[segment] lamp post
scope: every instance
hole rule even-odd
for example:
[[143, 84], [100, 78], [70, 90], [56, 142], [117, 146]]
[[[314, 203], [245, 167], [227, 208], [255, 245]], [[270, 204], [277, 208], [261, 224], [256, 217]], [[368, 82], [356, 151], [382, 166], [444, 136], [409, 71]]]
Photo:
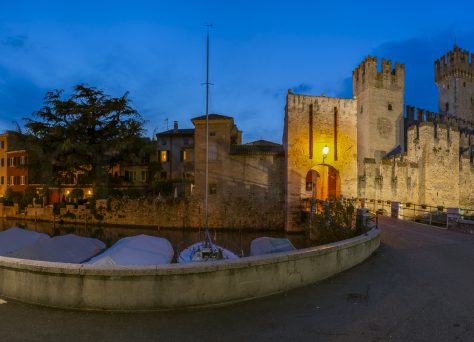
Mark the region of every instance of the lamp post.
[[329, 151], [329, 149], [327, 145], [325, 145], [322, 151], [323, 157], [323, 164], [325, 163], [325, 159], [328, 155]]

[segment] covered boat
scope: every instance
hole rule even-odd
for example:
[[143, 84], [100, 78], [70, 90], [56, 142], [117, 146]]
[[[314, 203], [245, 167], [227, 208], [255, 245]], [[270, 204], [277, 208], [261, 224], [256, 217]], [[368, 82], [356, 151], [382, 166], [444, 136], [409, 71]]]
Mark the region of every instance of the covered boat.
[[8, 256], [11, 257], [44, 261], [71, 263], [81, 263], [86, 261], [95, 256], [104, 250], [106, 246], [103, 242], [97, 239], [85, 237], [82, 237], [72, 234], [62, 236], [58, 236], [48, 239], [39, 239], [36, 243], [9, 254]]
[[5, 256], [10, 253], [14, 252], [31, 245], [35, 244], [37, 241], [50, 239], [50, 237], [46, 234], [27, 230], [16, 227], [13, 227], [0, 232], [0, 256]]
[[232, 252], [224, 248], [214, 244], [208, 240], [198, 242], [188, 247], [182, 251], [179, 255], [178, 259], [178, 263], [183, 263], [198, 262], [228, 259], [238, 259], [238, 256]]
[[110, 248], [85, 263], [103, 267], [120, 266], [141, 266], [165, 264], [171, 263], [174, 255], [174, 251], [171, 244], [167, 239], [142, 234], [140, 235], [123, 238], [118, 241]]
[[291, 251], [297, 249], [293, 245], [288, 239], [284, 238], [262, 237], [255, 239], [251, 242], [250, 251], [250, 255], [253, 256], [269, 254]]

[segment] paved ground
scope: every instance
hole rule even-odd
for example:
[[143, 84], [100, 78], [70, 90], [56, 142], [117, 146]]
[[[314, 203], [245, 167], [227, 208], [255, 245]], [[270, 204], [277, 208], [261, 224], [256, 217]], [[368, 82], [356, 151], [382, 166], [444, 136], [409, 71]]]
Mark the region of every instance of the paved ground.
[[386, 219], [381, 220], [382, 244], [379, 250], [363, 264], [321, 283], [263, 299], [211, 310], [132, 314], [87, 313], [49, 309], [15, 303], [0, 304], [0, 341], [117, 341], [370, 341], [474, 341], [474, 236], [437, 229], [423, 225]]

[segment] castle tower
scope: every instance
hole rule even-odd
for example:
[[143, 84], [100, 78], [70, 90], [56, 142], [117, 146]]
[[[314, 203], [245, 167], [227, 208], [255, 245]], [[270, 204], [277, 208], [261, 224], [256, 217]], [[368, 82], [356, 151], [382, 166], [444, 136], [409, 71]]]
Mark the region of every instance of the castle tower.
[[452, 115], [474, 123], [474, 84], [473, 80], [474, 72], [474, 54], [470, 55], [468, 51], [463, 50], [454, 45], [454, 49], [435, 61], [435, 82], [438, 88], [439, 94], [439, 112], [445, 114]]
[[392, 61], [382, 59], [381, 72], [378, 68], [378, 60], [369, 56], [353, 71], [353, 93], [357, 101], [358, 139], [358, 160], [359, 170], [363, 170], [362, 164], [365, 158], [373, 158], [378, 162], [386, 153], [403, 144], [404, 79], [405, 69], [404, 64], [394, 63], [396, 68], [392, 69]]

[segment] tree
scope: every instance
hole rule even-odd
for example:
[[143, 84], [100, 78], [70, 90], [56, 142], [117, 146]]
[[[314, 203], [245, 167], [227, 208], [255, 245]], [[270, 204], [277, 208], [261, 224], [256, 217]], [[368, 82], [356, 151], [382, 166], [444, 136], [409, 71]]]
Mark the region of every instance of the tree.
[[70, 179], [80, 174], [79, 183], [86, 184], [91, 184], [95, 187], [107, 185], [108, 174], [114, 165], [133, 159], [140, 149], [144, 122], [140, 114], [131, 107], [127, 92], [121, 97], [115, 98], [107, 95], [101, 90], [83, 85], [76, 85], [72, 94], [68, 98], [64, 98], [62, 90], [57, 90], [47, 93], [44, 99], [44, 108], [33, 113], [33, 118], [25, 118], [27, 132], [26, 137], [27, 147], [30, 153], [30, 169], [36, 169], [35, 179], [46, 186], [59, 185], [66, 179]]

